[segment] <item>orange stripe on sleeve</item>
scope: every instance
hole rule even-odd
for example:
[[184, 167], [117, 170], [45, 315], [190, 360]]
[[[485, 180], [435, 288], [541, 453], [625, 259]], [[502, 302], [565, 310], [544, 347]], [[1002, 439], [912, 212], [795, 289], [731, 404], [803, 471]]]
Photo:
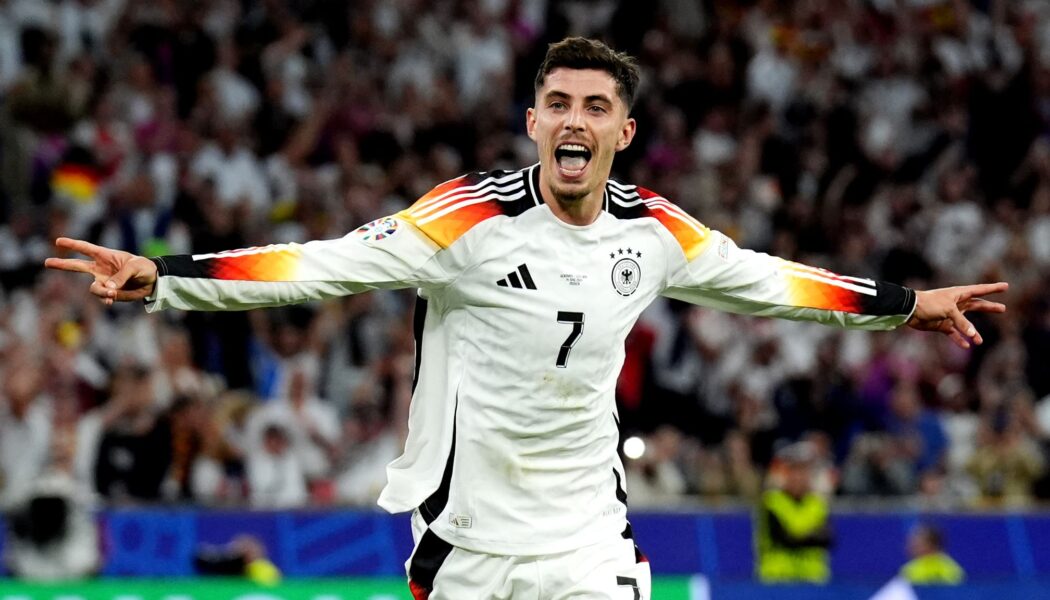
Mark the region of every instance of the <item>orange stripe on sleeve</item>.
[[439, 217], [431, 219], [418, 219], [412, 216], [406, 211], [399, 212], [398, 217], [414, 225], [441, 248], [447, 248], [474, 226], [491, 217], [503, 214], [495, 201], [489, 200], [480, 203], [464, 206]]
[[467, 175], [444, 183], [436, 187], [418, 200], [410, 207], [398, 213], [397, 217], [413, 225], [442, 249], [447, 248], [474, 226], [488, 218], [504, 214], [497, 200], [486, 198], [487, 192], [477, 190], [478, 179]]
[[863, 313], [862, 295], [854, 291], [830, 284], [791, 276], [788, 272], [790, 302], [795, 306], [853, 313]]
[[288, 248], [271, 251], [265, 251], [257, 253], [225, 256], [221, 255], [207, 259], [207, 275], [212, 278], [226, 280], [265, 281], [294, 281], [301, 254], [300, 250]]
[[703, 251], [713, 238], [709, 229], [682, 209], [649, 190], [640, 187], [636, 190], [647, 206], [650, 215], [658, 220], [673, 236], [682, 248], [687, 260], [691, 260], [697, 256]]

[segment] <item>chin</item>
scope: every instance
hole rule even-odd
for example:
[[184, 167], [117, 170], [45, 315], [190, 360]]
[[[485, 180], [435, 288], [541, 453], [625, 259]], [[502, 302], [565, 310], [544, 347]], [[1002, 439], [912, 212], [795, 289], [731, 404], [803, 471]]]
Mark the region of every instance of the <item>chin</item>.
[[579, 185], [572, 185], [570, 186], [552, 186], [552, 191], [558, 200], [564, 202], [576, 202], [581, 201], [589, 195], [589, 191], [585, 186]]

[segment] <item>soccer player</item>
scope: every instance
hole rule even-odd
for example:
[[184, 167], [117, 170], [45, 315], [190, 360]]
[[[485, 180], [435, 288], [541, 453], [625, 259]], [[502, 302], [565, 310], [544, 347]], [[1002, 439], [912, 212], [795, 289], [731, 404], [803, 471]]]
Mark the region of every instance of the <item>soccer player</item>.
[[573, 37], [551, 45], [535, 79], [535, 104], [526, 114], [528, 135], [537, 143], [539, 163], [521, 170], [472, 173], [439, 185], [406, 210], [367, 224], [339, 239], [190, 256], [141, 257], [75, 240], [58, 239], [57, 246], [86, 255], [88, 260], [50, 258], [46, 266], [93, 275], [90, 291], [105, 302], [145, 300], [147, 310], [237, 310], [315, 300], [381, 288], [416, 288], [417, 373], [404, 454], [388, 466], [388, 483], [378, 503], [391, 512], [412, 511], [416, 547], [406, 567], [414, 597], [435, 600], [473, 598], [649, 598], [650, 573], [627, 522], [623, 468], [617, 453], [618, 437], [614, 387], [624, 356], [624, 339], [643, 309], [661, 295], [723, 310], [868, 329], [891, 329], [903, 324], [944, 333], [964, 348], [982, 340], [963, 312], [1004, 312], [1005, 306], [978, 297], [1007, 289], [1004, 283], [918, 292], [892, 284], [845, 276], [742, 249], [653, 191], [609, 178], [614, 155], [631, 143], [637, 123], [629, 116], [640, 76], [634, 60], [596, 41]]

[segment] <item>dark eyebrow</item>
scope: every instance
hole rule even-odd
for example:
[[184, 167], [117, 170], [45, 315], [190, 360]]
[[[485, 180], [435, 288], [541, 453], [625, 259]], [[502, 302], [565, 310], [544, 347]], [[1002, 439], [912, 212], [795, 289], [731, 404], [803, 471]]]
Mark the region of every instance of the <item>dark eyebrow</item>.
[[[609, 105], [613, 104], [612, 100], [607, 96], [603, 94], [595, 94], [584, 97], [585, 103], [600, 102]], [[570, 95], [564, 92], [557, 90], [552, 90], [548, 92], [544, 96], [545, 101], [549, 101], [553, 99], [557, 99], [566, 100], [571, 99]]]

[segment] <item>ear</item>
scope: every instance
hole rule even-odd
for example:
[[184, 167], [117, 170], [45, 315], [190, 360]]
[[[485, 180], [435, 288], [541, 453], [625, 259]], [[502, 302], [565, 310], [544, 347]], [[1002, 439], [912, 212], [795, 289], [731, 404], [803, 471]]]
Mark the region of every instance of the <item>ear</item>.
[[526, 123], [527, 133], [528, 137], [534, 141], [536, 140], [535, 134], [536, 118], [536, 112], [534, 108], [531, 107], [527, 109], [526, 116]]
[[636, 132], [637, 124], [634, 118], [628, 118], [621, 129], [619, 138], [616, 147], [617, 152], [624, 150], [630, 145]]

